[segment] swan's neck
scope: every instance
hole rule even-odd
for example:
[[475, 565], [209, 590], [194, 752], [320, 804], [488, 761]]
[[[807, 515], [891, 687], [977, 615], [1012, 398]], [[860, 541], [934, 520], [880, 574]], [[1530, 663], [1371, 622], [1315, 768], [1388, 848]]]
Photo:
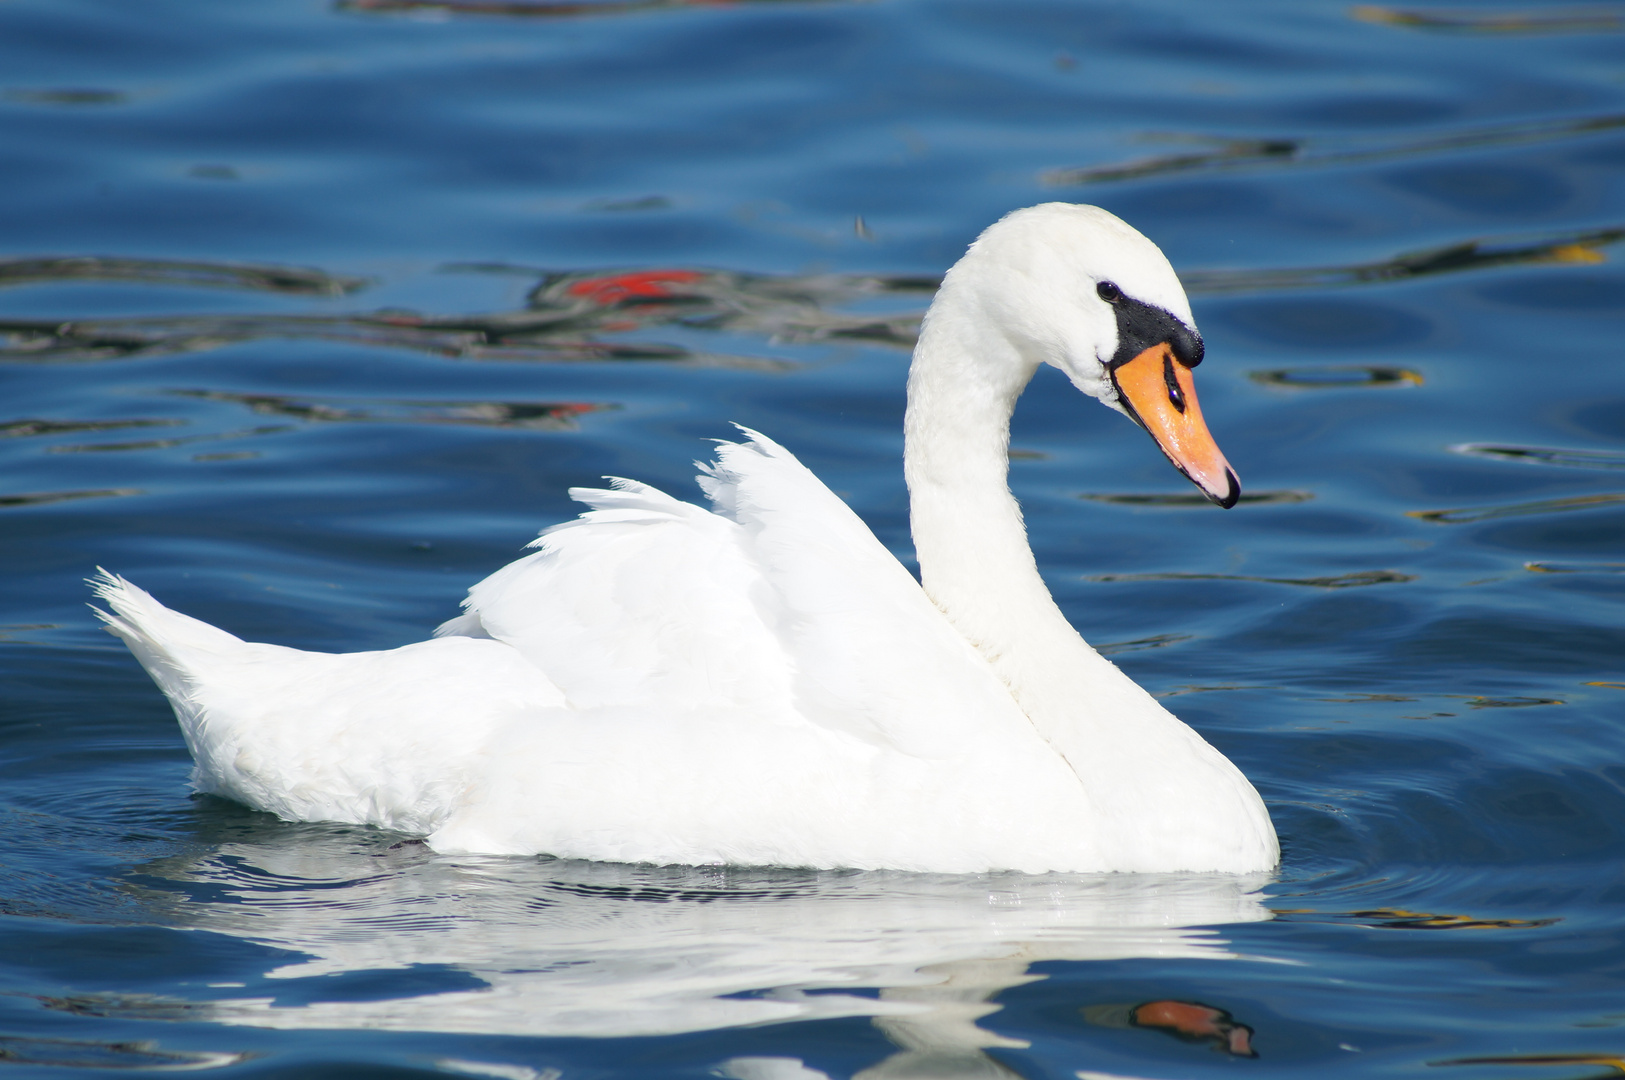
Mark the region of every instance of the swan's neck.
[[[1065, 622], [1038, 573], [1019, 507], [1008, 486], [1009, 423], [1017, 399], [1037, 369], [1007, 341], [981, 331], [982, 320], [957, 317], [955, 308], [938, 303], [926, 320], [909, 374], [904, 459], [911, 504], [911, 526], [925, 591], [956, 627], [992, 663], [1014, 690], [1018, 679], [1010, 660], [1041, 626], [1052, 637]], [[1066, 634], [1078, 638], [1067, 624]]]
[[927, 317], [910, 371], [905, 436], [905, 472], [910, 492], [912, 530], [925, 591], [960, 633], [988, 660], [1037, 729], [1097, 791], [1117, 786], [1111, 775], [1162, 742], [1146, 738], [1145, 728], [1177, 723], [1146, 693], [1085, 643], [1059, 610], [1038, 572], [1019, 507], [1008, 487], [1009, 422], [1017, 399], [1038, 366], [1003, 334], [987, 328], [997, 322], [951, 295], [947, 287]]

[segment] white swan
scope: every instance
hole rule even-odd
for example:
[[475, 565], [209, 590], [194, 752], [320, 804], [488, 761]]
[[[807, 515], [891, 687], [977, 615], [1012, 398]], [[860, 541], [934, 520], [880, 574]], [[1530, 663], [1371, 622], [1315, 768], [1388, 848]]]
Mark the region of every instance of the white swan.
[[1239, 770], [1081, 639], [1055, 605], [1038, 573], [1007, 478], [1008, 425], [1015, 401], [1042, 362], [1059, 367], [1080, 390], [1137, 420], [1212, 501], [1232, 506], [1237, 482], [1203, 425], [1190, 376], [1203, 351], [1182, 288], [1160, 249], [1119, 219], [1095, 207], [1052, 203], [1012, 213], [988, 229], [950, 271], [926, 317], [909, 376], [905, 463], [923, 590], [852, 512], [785, 449], [753, 431], [744, 443], [723, 443], [699, 482], [714, 505], [707, 511], [630, 480], [570, 493], [593, 510], [543, 533], [533, 552], [481, 581], [436, 639], [388, 651], [333, 655], [251, 643], [169, 609], [105, 571], [96, 588], [113, 613], [100, 613], [170, 698], [195, 761], [194, 786], [290, 819], [366, 823], [425, 835], [434, 849], [660, 863], [716, 863], [941, 871], [1269, 871], [1279, 859], [1276, 837], [1261, 799]]

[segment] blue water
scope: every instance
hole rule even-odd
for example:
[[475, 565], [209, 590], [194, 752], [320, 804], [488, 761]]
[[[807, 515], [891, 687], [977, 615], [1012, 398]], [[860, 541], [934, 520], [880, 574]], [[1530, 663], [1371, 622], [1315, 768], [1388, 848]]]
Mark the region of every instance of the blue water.
[[[1625, 85], [1620, 4], [1386, 8], [1310, 0], [971, 3], [400, 0], [214, 2], [10, 0], [0, 11], [0, 1065], [23, 1077], [190, 1069], [257, 1077], [1032, 1077], [1364, 1076], [1582, 1078], [1625, 1074], [1625, 325]], [[773, 434], [821, 474], [906, 561], [910, 555], [899, 453], [907, 347], [934, 280], [981, 228], [1009, 209], [1055, 198], [1105, 205], [1159, 242], [1188, 282], [1209, 355], [1199, 373], [1205, 414], [1252, 499], [1227, 514], [1204, 504], [1134, 428], [1042, 373], [1015, 416], [1013, 476], [1047, 580], [1077, 628], [1240, 765], [1269, 801], [1285, 850], [1274, 879], [954, 877], [639, 867], [439, 856], [395, 833], [283, 822], [187, 791], [188, 756], [162, 696], [88, 614], [81, 579], [101, 564], [240, 636], [312, 649], [383, 649], [422, 638], [476, 581], [572, 510], [563, 490], [613, 472], [692, 495], [690, 462], [734, 420]]]

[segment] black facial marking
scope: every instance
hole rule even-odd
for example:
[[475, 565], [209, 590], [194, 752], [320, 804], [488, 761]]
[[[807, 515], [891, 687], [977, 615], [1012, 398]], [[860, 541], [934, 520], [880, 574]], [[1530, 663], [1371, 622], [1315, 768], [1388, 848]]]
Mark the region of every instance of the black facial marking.
[[1106, 367], [1113, 369], [1126, 363], [1149, 348], [1166, 342], [1170, 347], [1176, 360], [1188, 368], [1195, 368], [1203, 359], [1204, 349], [1201, 337], [1181, 320], [1165, 310], [1126, 296], [1111, 282], [1100, 282], [1096, 290], [1105, 299], [1104, 291], [1108, 284], [1117, 295], [1117, 300], [1109, 300], [1117, 323], [1119, 347]]
[[1164, 378], [1170, 402], [1176, 410], [1182, 414], [1187, 410], [1183, 392], [1177, 380], [1173, 364], [1173, 359], [1165, 353], [1164, 358]]

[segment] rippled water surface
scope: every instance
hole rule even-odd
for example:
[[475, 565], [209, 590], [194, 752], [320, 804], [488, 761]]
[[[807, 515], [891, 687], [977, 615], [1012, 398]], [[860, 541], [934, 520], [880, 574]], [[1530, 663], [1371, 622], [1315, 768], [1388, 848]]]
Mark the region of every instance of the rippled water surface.
[[[1388, 7], [1325, 2], [691, 2], [687, 0], [269, 0], [253, 3], [8, 0], [0, 19], [0, 1064], [24, 1075], [201, 1069], [246, 1076], [736, 1077], [1597, 1077], [1625, 1074], [1625, 274], [1625, 6]], [[987, 877], [639, 867], [441, 856], [396, 833], [288, 823], [187, 793], [188, 756], [166, 704], [133, 660], [92, 622], [81, 580], [99, 563], [242, 637], [325, 650], [388, 648], [419, 639], [542, 527], [572, 514], [564, 489], [619, 473], [692, 497], [690, 462], [737, 420], [786, 442], [909, 560], [900, 432], [907, 350], [936, 279], [981, 228], [1009, 209], [1054, 198], [1105, 205], [1159, 242], [1187, 282], [1210, 357], [1200, 371], [1204, 408], [1248, 495], [1228, 514], [1206, 505], [1134, 428], [1043, 372], [1015, 415], [1013, 476], [1047, 580], [1077, 628], [1245, 769], [1268, 800], [1285, 848], [1274, 879]]]

